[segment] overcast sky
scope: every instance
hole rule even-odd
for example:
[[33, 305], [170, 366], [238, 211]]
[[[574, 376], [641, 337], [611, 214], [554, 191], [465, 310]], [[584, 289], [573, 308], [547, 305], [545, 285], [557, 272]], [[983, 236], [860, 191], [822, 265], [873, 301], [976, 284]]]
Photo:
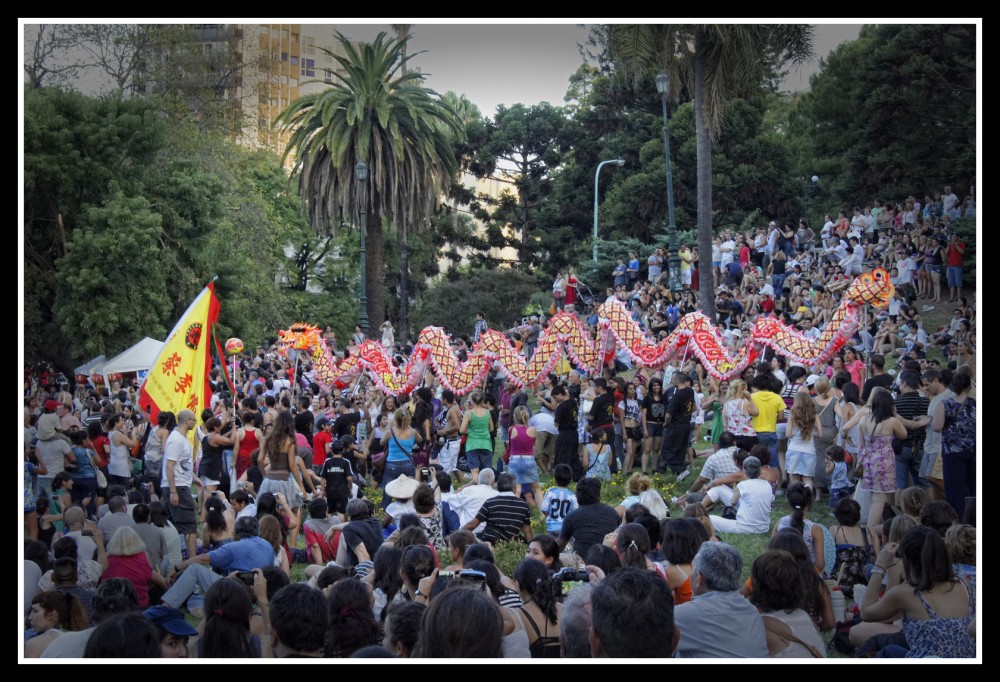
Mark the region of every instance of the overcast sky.
[[[586, 25], [565, 23], [533, 24], [432, 24], [412, 22], [411, 52], [427, 51], [413, 59], [413, 64], [427, 74], [427, 86], [441, 93], [451, 90], [464, 95], [480, 108], [482, 115], [492, 116], [498, 104], [536, 104], [545, 100], [561, 107], [569, 78], [583, 62], [577, 44], [585, 43], [588, 33]], [[792, 72], [784, 82], [782, 90], [808, 90], [810, 75], [819, 70], [818, 58], [827, 56], [831, 50], [843, 42], [856, 39], [861, 25], [831, 25], [817, 25], [814, 47], [817, 58]], [[354, 25], [341, 23], [336, 27], [353, 40], [371, 40], [381, 31], [392, 33], [391, 23]]]

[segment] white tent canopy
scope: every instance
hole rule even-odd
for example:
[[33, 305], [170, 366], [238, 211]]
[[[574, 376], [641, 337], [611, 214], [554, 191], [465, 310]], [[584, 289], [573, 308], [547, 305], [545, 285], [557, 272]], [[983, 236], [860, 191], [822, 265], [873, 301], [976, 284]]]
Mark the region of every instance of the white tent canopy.
[[89, 376], [91, 373], [93, 368], [100, 365], [106, 361], [106, 355], [102, 354], [88, 361], [74, 370], [77, 375], [85, 375]]
[[146, 337], [133, 346], [111, 359], [93, 366], [89, 370], [89, 374], [98, 373], [106, 376], [110, 373], [126, 373], [142, 371], [146, 371], [151, 368], [162, 348], [164, 343], [149, 337]]

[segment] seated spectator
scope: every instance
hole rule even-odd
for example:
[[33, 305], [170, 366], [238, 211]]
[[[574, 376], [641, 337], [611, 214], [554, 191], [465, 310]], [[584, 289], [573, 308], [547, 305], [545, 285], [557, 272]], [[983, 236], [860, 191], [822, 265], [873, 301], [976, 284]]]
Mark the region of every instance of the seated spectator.
[[530, 541], [532, 534], [531, 527], [530, 506], [518, 496], [518, 485], [514, 476], [504, 472], [497, 477], [497, 495], [484, 501], [474, 519], [470, 520], [462, 529], [473, 531], [482, 523], [487, 524], [480, 534], [483, 540], [495, 544], [516, 538], [522, 533], [526, 541]]
[[112, 578], [99, 583], [93, 599], [93, 626], [76, 632], [64, 632], [44, 650], [42, 658], [82, 658], [88, 642], [96, 627], [114, 615], [135, 611], [138, 607], [138, 596], [132, 583], [124, 578]]
[[675, 625], [675, 611], [669, 588], [665, 581], [648, 571], [634, 568], [623, 568], [599, 583], [594, 589], [591, 597], [592, 625], [590, 641], [593, 658], [667, 658], [672, 655], [678, 642], [678, 636], [683, 636]]
[[[53, 558], [57, 561], [62, 558], [73, 558], [77, 560], [76, 568], [77, 578], [77, 583], [81, 589], [91, 590], [95, 589], [102, 576], [103, 570], [100, 563], [92, 559], [80, 560], [76, 539], [72, 536], [68, 535], [55, 542], [52, 549]], [[40, 591], [54, 589], [53, 571], [48, 571], [38, 580], [38, 587]]]
[[128, 612], [114, 615], [97, 626], [87, 643], [83, 656], [85, 658], [161, 658], [162, 651], [156, 630], [147, 619], [138, 613]]
[[592, 623], [592, 596], [595, 585], [589, 582], [581, 584], [569, 592], [562, 604], [563, 608], [559, 618], [561, 654], [563, 658], [591, 658], [591, 649], [589, 637]]
[[[163, 596], [162, 603], [179, 609], [187, 602], [198, 586], [205, 591], [223, 577], [210, 569], [217, 569], [226, 574], [235, 571], [249, 571], [274, 565], [275, 552], [271, 545], [259, 536], [259, 526], [257, 520], [252, 517], [238, 519], [234, 531], [236, 540], [206, 554], [197, 555], [178, 564], [171, 572], [172, 584]], [[201, 606], [200, 599], [189, 603], [189, 609], [200, 610]]]
[[806, 589], [801, 570], [796, 561], [789, 553], [779, 550], [768, 550], [757, 557], [752, 564], [751, 573], [754, 588], [749, 600], [760, 610], [766, 635], [769, 658], [825, 658], [825, 643], [807, 613], [802, 609]]
[[765, 658], [768, 652], [764, 627], [758, 610], [739, 593], [743, 561], [738, 551], [731, 546], [720, 542], [707, 542], [702, 544], [692, 563], [691, 581], [693, 600], [675, 607], [674, 621], [681, 634], [676, 653], [678, 658]]
[[500, 658], [502, 654], [503, 620], [499, 605], [481, 589], [455, 583], [433, 598], [421, 622], [421, 633], [415, 657], [422, 658]]
[[383, 644], [396, 658], [410, 658], [418, 644], [422, 617], [426, 609], [424, 604], [406, 601], [398, 601], [392, 603], [387, 607], [384, 622], [384, 635]]
[[576, 491], [579, 507], [567, 515], [563, 523], [558, 542], [561, 551], [565, 550], [571, 539], [573, 543], [573, 551], [581, 558], [586, 557], [588, 549], [594, 544], [600, 544], [606, 535], [616, 529], [620, 522], [620, 518], [614, 508], [601, 502], [600, 492], [601, 488], [601, 480], [587, 477], [578, 482]]
[[36, 634], [25, 643], [24, 654], [26, 658], [39, 658], [47, 648], [66, 631], [76, 632], [86, 629], [89, 625], [84, 608], [75, 596], [56, 590], [36, 594], [32, 601], [32, 605], [29, 617], [29, 624]]
[[371, 606], [371, 593], [367, 585], [359, 581], [343, 580], [334, 584], [331, 589], [328, 601], [328, 618], [324, 649], [325, 657], [346, 658], [362, 647], [379, 644], [382, 639], [381, 628], [374, 618]]
[[743, 533], [766, 533], [770, 527], [770, 513], [774, 495], [770, 484], [760, 478], [761, 468], [761, 459], [751, 456], [746, 458], [743, 464], [743, 470], [748, 479], [738, 483], [729, 504], [737, 507], [734, 520], [714, 515], [710, 516], [714, 528], [720, 532]]
[[101, 579], [123, 577], [130, 580], [135, 587], [139, 598], [139, 608], [149, 607], [149, 593], [150, 585], [156, 585], [165, 591], [169, 586], [165, 579], [154, 569], [146, 552], [146, 546], [134, 528], [127, 526], [121, 526], [116, 530], [108, 543], [108, 567]]
[[267, 584], [262, 570], [255, 569], [251, 591], [241, 578], [223, 578], [213, 583], [205, 592], [205, 612], [204, 635], [197, 641], [197, 658], [252, 658], [271, 657], [270, 637], [262, 638], [252, 634], [250, 626], [252, 605], [254, 599], [262, 611], [266, 632], [270, 635], [269, 602], [267, 598]]
[[188, 658], [189, 654], [188, 645], [189, 638], [198, 635], [198, 631], [185, 620], [183, 615], [179, 610], [166, 606], [155, 606], [144, 610], [143, 615], [153, 627], [159, 639], [161, 654], [162, 658]]

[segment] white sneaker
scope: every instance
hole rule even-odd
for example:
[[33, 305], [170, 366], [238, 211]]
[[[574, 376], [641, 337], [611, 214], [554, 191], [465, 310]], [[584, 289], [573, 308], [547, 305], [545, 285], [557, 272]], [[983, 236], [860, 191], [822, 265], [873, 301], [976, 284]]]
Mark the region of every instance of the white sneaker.
[[684, 480], [688, 477], [690, 473], [689, 469], [685, 469], [679, 474], [678, 474], [676, 479], [679, 483], [680, 482]]
[[927, 312], [935, 310], [935, 306], [930, 304], [926, 304], [922, 306], [922, 310], [923, 312]]

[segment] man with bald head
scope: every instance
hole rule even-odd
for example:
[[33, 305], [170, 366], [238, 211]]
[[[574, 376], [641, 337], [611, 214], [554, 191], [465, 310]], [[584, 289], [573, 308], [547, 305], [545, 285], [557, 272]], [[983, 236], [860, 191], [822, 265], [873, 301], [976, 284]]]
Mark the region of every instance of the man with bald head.
[[161, 487], [168, 489], [169, 493], [167, 500], [172, 522], [178, 532], [185, 537], [189, 558], [196, 555], [197, 518], [190, 487], [194, 479], [192, 448], [187, 434], [196, 424], [196, 415], [190, 410], [180, 410], [177, 416], [177, 425], [169, 435], [164, 448], [164, 460], [166, 464], [163, 468]]

